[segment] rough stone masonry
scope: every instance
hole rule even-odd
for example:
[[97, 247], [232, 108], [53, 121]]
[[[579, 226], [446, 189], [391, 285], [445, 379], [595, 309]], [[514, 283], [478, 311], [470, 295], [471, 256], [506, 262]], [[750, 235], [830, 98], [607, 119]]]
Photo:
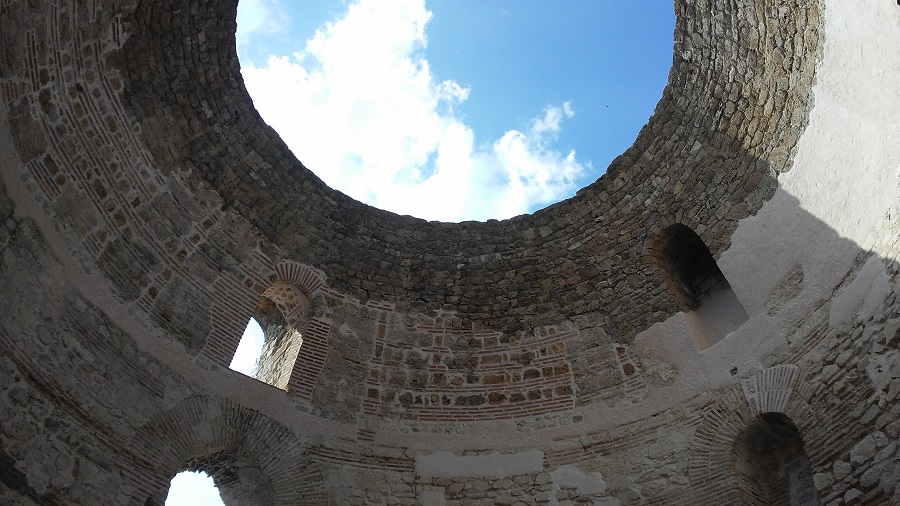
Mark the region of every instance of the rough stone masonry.
[[[399, 216], [360, 204], [329, 188], [298, 161], [255, 111], [240, 76], [234, 37], [237, 0], [0, 0], [0, 505], [163, 504], [172, 476], [186, 469], [210, 473], [228, 505], [384, 504], [388, 505], [899, 504], [900, 498], [900, 138], [896, 135], [900, 101], [900, 7], [890, 0], [674, 0], [677, 17], [670, 78], [654, 114], [636, 139], [599, 180], [568, 200], [512, 220], [447, 224]], [[227, 369], [249, 318], [262, 322], [267, 338], [256, 379]]]

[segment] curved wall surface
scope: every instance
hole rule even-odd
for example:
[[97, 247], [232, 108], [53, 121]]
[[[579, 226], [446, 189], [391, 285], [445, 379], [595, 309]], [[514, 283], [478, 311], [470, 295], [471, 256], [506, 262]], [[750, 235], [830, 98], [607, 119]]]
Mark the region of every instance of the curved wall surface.
[[[567, 201], [507, 221], [432, 223], [367, 207], [323, 185], [260, 119], [242, 83], [234, 43], [236, 0], [0, 0], [0, 469], [0, 500], [16, 504], [162, 504], [172, 476], [188, 468], [212, 474], [227, 504], [882, 504], [900, 501], [900, 306], [896, 300], [900, 199], [900, 139], [895, 135], [900, 108], [900, 7], [888, 0], [751, 1], [675, 0], [677, 22], [670, 80], [649, 124], [600, 179]], [[267, 330], [267, 339], [257, 379], [227, 369], [247, 321], [255, 315]]]

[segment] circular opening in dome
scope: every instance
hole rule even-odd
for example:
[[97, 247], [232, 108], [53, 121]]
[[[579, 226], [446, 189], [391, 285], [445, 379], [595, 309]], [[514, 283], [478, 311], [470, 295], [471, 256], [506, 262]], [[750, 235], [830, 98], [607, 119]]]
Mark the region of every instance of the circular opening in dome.
[[610, 162], [628, 148], [647, 121], [662, 94], [670, 68], [675, 17], [671, 3], [594, 2], [582, 1], [561, 3], [463, 0], [399, 1], [361, 0], [305, 3], [282, 0], [240, 0], [238, 10], [236, 42], [245, 84], [261, 117], [278, 132], [300, 161], [331, 187], [374, 207], [431, 220], [450, 221], [502, 219], [534, 211], [569, 197], [601, 176]]

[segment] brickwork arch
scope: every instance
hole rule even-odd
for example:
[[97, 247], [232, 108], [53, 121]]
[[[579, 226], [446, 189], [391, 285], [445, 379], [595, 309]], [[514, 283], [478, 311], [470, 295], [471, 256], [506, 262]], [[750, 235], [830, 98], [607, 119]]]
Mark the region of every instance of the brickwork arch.
[[733, 385], [701, 409], [702, 418], [694, 434], [688, 456], [689, 479], [694, 501], [701, 504], [742, 504], [742, 492], [748, 488], [742, 482], [740, 473], [735, 472], [736, 444], [742, 436], [762, 415], [778, 412], [793, 423], [805, 446], [809, 467], [814, 473], [833, 462], [834, 455], [842, 450], [831, 442], [853, 439], [853, 433], [861, 431], [861, 427], [841, 409], [841, 405], [830, 402], [822, 385], [808, 380], [799, 365], [781, 364], [766, 369]]
[[[247, 277], [242, 281], [226, 274], [220, 275], [212, 286], [216, 296], [210, 312], [210, 333], [201, 352], [206, 358], [227, 367], [234, 355], [244, 329], [251, 317], [256, 318], [265, 332], [281, 335], [285, 341], [262, 352], [267, 369], [259, 379], [276, 387], [287, 390], [298, 397], [309, 400], [327, 354], [327, 337], [331, 326], [315, 309], [316, 301], [320, 300], [327, 282], [323, 272], [308, 265], [288, 260], [274, 262], [266, 255], [256, 251], [254, 263], [244, 268]], [[272, 323], [275, 328], [267, 330], [267, 323]], [[299, 353], [302, 344], [305, 352]]]
[[[255, 308], [252, 315], [262, 327], [264, 334], [264, 343], [260, 354], [255, 377], [264, 382], [287, 391], [292, 395], [310, 401], [318, 378], [324, 366], [328, 351], [328, 337], [331, 327], [321, 308], [323, 298], [322, 289], [326, 287], [326, 279], [322, 272], [302, 263], [284, 260], [276, 265], [268, 285], [255, 302]], [[248, 294], [245, 299], [253, 296]]]
[[172, 476], [184, 470], [203, 471], [213, 477], [228, 506], [243, 505], [293, 505], [306, 503], [302, 491], [314, 488], [316, 480], [321, 481], [321, 477], [316, 470], [305, 465], [303, 445], [294, 433], [256, 411], [244, 408], [226, 399], [203, 396], [189, 399], [162, 413], [136, 431], [135, 437], [146, 449], [145, 457], [151, 469], [134, 470], [139, 485], [148, 498], [148, 504], [163, 505]]
[[275, 269], [279, 280], [269, 289], [281, 293], [291, 293], [290, 302], [282, 302], [286, 320], [293, 325], [302, 337], [302, 353], [299, 349], [290, 365], [285, 387], [291, 395], [310, 401], [318, 378], [323, 369], [328, 352], [328, 337], [331, 330], [330, 321], [321, 313], [322, 290], [326, 285], [325, 275], [320, 271], [302, 263], [290, 261], [281, 261]]

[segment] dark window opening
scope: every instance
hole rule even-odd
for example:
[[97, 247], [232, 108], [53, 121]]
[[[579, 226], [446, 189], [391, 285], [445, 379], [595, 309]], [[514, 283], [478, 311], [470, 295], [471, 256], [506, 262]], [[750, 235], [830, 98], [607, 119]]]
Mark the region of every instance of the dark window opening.
[[729, 285], [703, 240], [688, 227], [682, 224], [676, 224], [667, 228], [657, 236], [657, 256], [663, 269], [668, 275], [668, 280], [673, 290], [680, 295], [680, 301], [688, 311], [697, 309], [705, 298], [709, 298], [712, 292], [719, 290]]
[[686, 322], [691, 331], [698, 348], [705, 350], [741, 326], [749, 317], [705, 243], [692, 229], [682, 224], [674, 224], [661, 231], [654, 239], [652, 249], [653, 255], [660, 268], [664, 282], [675, 297], [678, 308], [684, 312]]

